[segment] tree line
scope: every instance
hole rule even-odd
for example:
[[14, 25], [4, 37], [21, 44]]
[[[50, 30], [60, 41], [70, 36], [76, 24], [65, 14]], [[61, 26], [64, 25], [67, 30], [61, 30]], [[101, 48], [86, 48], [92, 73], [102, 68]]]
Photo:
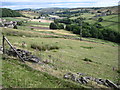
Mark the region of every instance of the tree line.
[[6, 8], [0, 8], [0, 10], [2, 13], [0, 16], [1, 17], [17, 17], [24, 16], [18, 12], [17, 11]]
[[[107, 40], [114, 42], [120, 43], [120, 38], [119, 40], [120, 36], [120, 33], [116, 31], [114, 31], [111, 29], [106, 28], [102, 26], [102, 25], [98, 23], [90, 24], [86, 22], [84, 22], [84, 18], [79, 18], [72, 20], [68, 18], [64, 19], [58, 20], [53, 21], [55, 22], [50, 24], [50, 29], [52, 29], [52, 28], [57, 29], [61, 29], [58, 27], [57, 26], [58, 25], [62, 23], [64, 23], [66, 27], [64, 28], [65, 30], [73, 32], [75, 34], [81, 35], [80, 34], [82, 29], [82, 37], [89, 37], [96, 38], [100, 39]], [[57, 27], [55, 28], [53, 27], [55, 27], [56, 24], [56, 26]], [[82, 22], [82, 26], [81, 24]], [[53, 23], [54, 25], [52, 25]]]

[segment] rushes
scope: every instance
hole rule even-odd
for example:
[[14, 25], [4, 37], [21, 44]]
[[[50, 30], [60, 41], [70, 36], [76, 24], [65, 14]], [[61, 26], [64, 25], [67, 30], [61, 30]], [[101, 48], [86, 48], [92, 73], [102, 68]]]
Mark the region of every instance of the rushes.
[[60, 47], [55, 44], [47, 44], [43, 45], [42, 43], [42, 45], [34, 43], [32, 45], [31, 43], [31, 48], [36, 49], [40, 51], [44, 51], [49, 50], [59, 49]]

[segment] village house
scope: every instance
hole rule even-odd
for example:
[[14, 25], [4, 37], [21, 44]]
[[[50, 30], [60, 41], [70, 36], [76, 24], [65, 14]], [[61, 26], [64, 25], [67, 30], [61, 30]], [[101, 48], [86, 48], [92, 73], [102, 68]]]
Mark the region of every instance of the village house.
[[0, 19], [0, 27], [4, 27], [13, 28], [16, 24], [17, 26], [17, 21], [7, 21], [4, 19]]

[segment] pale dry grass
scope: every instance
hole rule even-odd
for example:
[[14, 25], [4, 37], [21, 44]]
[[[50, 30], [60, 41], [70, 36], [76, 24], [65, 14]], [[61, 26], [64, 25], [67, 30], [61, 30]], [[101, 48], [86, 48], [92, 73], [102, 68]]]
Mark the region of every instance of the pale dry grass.
[[39, 71], [46, 72], [56, 77], [61, 78], [62, 78], [65, 72], [65, 71], [60, 70], [56, 70], [55, 67], [51, 66], [48, 64], [43, 63], [39, 64], [36, 63], [26, 62], [27, 65], [34, 69]]
[[39, 22], [46, 23], [50, 23], [54, 21], [50, 20], [47, 20], [39, 19], [31, 19], [28, 21]]
[[59, 34], [67, 35], [76, 36], [76, 35], [64, 30], [40, 30], [36, 29], [35, 31], [40, 31], [53, 32]]

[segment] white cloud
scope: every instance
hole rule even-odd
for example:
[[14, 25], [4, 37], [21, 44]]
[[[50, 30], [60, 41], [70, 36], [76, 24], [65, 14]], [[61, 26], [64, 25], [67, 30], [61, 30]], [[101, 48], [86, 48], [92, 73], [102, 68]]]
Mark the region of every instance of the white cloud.
[[114, 2], [112, 1], [118, 2], [120, 0], [0, 0], [0, 1], [5, 2], [103, 2], [105, 1], [110, 2]]
[[[75, 7], [73, 8], [78, 7], [98, 7], [113, 6], [118, 5], [119, 0], [0, 0], [0, 1], [4, 2], [8, 2], [7, 4], [3, 4], [3, 7], [11, 8], [11, 9], [26, 8], [38, 8], [53, 7], [65, 7], [69, 8], [73, 7], [71, 8]], [[13, 4], [8, 4], [11, 2]], [[17, 2], [22, 2], [20, 3], [15, 3]]]
[[104, 4], [108, 5], [112, 5], [113, 4], [114, 5], [118, 3], [120, 1], [118, 0], [0, 0], [2, 2], [42, 2], [40, 3], [49, 2], [53, 3], [60, 2], [92, 2], [90, 3], [94, 2], [98, 5], [103, 5], [101, 4], [106, 5]]
[[107, 6], [113, 6], [118, 5], [119, 0], [99, 0], [101, 1], [97, 1], [94, 6], [100, 6], [98, 7]]

